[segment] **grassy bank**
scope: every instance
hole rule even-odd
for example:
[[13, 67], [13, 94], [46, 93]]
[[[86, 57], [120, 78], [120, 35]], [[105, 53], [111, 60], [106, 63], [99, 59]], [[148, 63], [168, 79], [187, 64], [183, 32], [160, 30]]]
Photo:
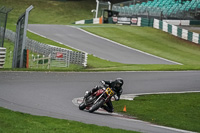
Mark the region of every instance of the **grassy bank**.
[[[51, 70], [62, 71], [113, 71], [151, 71], [149, 70], [158, 71], [191, 70], [200, 70], [200, 47], [193, 43], [180, 39], [169, 34], [152, 28], [144, 27], [118, 26], [119, 25], [80, 25], [83, 29], [93, 33], [104, 37], [130, 47], [168, 59], [174, 61], [184, 64], [182, 65], [141, 65], [129, 64], [124, 64], [103, 60], [93, 56], [89, 54], [88, 61], [88, 67], [85, 69], [81, 68], [71, 69], [53, 69]], [[90, 19], [94, 16], [90, 11], [96, 7], [96, 2], [92, 0], [77, 1], [65, 0], [36, 0], [38, 1], [32, 0], [27, 1], [25, 0], [0, 0], [0, 5], [3, 5], [7, 7], [13, 8], [13, 10], [9, 13], [8, 18], [7, 28], [16, 31], [16, 23], [18, 18], [25, 10], [28, 6], [33, 5], [34, 7], [30, 14], [29, 19], [29, 23], [52, 24], [70, 24], [77, 20], [86, 19]], [[72, 49], [68, 47], [57, 43], [29, 32], [28, 33], [28, 37], [37, 41], [48, 44], [66, 48]]]
[[133, 101], [121, 100], [118, 102], [114, 102], [114, 106], [116, 111], [121, 113], [125, 113], [122, 110], [126, 104], [127, 110], [126, 114], [136, 117], [139, 119], [153, 123], [166, 126], [193, 131], [198, 132], [200, 132], [200, 111], [199, 113], [200, 107], [200, 93], [190, 93], [186, 94], [173, 94], [151, 95], [147, 95], [136, 97]]
[[0, 133], [19, 133], [23, 132], [34, 133], [94, 133], [92, 132], [100, 133], [104, 132], [105, 133], [113, 133], [111, 132], [120, 133], [135, 133], [137, 132], [123, 130], [119, 129], [113, 129], [108, 127], [104, 127], [88, 124], [84, 124], [84, 123], [67, 120], [57, 119], [48, 117], [36, 116], [31, 115], [18, 112], [14, 112], [0, 107]]
[[199, 65], [200, 63], [200, 45], [195, 44], [188, 41], [183, 40], [162, 31], [148, 27], [139, 27], [123, 26], [101, 27], [94, 27], [90, 26], [92, 27], [81, 27], [84, 29], [95, 34], [99, 35], [122, 44], [154, 55], [161, 57], [187, 65]]
[[[199, 105], [200, 97], [200, 93], [190, 93], [186, 94], [175, 94], [153, 95], [146, 95], [137, 97], [132, 101], [121, 100], [113, 103], [116, 112], [125, 113], [121, 112], [126, 104], [127, 110], [125, 114], [134, 116], [138, 119], [144, 120], [156, 124], [177, 128], [191, 131], [200, 132], [200, 126], [199, 128], [200, 120], [200, 103]], [[73, 133], [81, 133], [85, 132], [89, 133], [95, 132], [99, 133], [103, 132], [108, 133], [112, 132], [121, 133], [133, 133], [135, 132], [117, 129], [113, 129], [106, 127], [97, 126], [95, 125], [85, 124], [78, 122], [67, 120], [58, 119], [47, 117], [39, 116], [35, 116], [18, 112], [11, 111], [0, 107], [0, 132], [6, 133], [13, 132], [11, 133], [26, 132], [34, 133], [43, 132], [56, 132], [60, 133], [64, 132]]]
[[[180, 39], [158, 30], [146, 27], [117, 26], [115, 25], [103, 25], [103, 27], [89, 25], [86, 27], [82, 27], [83, 29], [93, 33], [107, 38], [133, 48], [177, 62], [184, 64], [182, 65], [144, 65], [124, 64], [102, 60], [89, 54], [88, 61], [88, 67], [84, 68], [75, 66], [68, 68], [52, 68], [51, 71], [134, 71], [164, 71], [187, 70], [200, 70], [200, 47], [193, 43]], [[126, 104], [127, 107], [127, 114], [135, 116], [139, 119], [155, 123], [178, 128], [200, 132], [199, 125], [200, 118], [199, 111], [200, 110], [199, 103], [199, 93], [195, 94], [184, 94], [168, 95], [160, 96], [162, 95], [143, 96], [136, 98], [135, 101], [120, 101], [116, 103], [115, 109], [120, 112]], [[9, 14], [7, 28], [16, 31], [16, 23], [18, 18], [25, 10], [28, 6], [33, 5], [34, 7], [30, 14], [29, 23], [40, 24], [70, 24], [77, 20], [86, 19], [91, 19], [93, 15], [90, 11], [96, 7], [95, 0], [84, 0], [82, 1], [64, 0], [0, 0], [0, 4], [14, 9]], [[55, 132], [73, 132], [71, 133], [81, 132], [130, 132], [118, 129], [117, 130], [105, 127], [101, 127], [93, 125], [87, 125], [79, 122], [36, 116], [15, 112], [0, 108], [0, 132]], [[43, 43], [49, 44], [70, 49], [69, 47], [56, 43], [48, 39], [29, 33], [28, 32], [28, 37]], [[11, 64], [10, 51], [13, 51], [14, 45], [8, 41], [5, 41], [5, 46], [7, 49], [7, 55], [5, 67], [8, 68], [3, 70], [10, 70]], [[16, 69], [14, 70], [46, 71], [50, 71], [45, 69], [35, 69]]]
[[78, 20], [85, 19], [89, 19], [93, 18], [93, 14], [91, 12], [92, 9], [96, 8], [96, 1], [92, 0], [82, 0], [84, 1], [79, 0], [75, 1], [75, 0], [28, 0], [0, 0], [0, 4], [1, 6], [5, 6], [9, 8], [13, 8], [13, 10], [9, 13], [8, 20], [8, 29], [11, 25], [11, 27], [16, 27], [12, 24], [16, 24], [17, 20], [22, 13], [31, 5], [35, 6], [34, 7], [30, 14], [29, 19], [29, 23], [48, 24], [70, 24]]
[[[184, 64], [182, 65], [168, 65], [152, 64], [148, 65], [142, 64], [144, 65], [130, 64], [124, 64], [113, 62], [108, 61], [100, 59], [91, 55], [88, 56], [88, 64], [87, 68], [79, 67], [75, 69], [50, 69], [53, 71], [174, 71], [179, 70], [177, 71], [188, 70], [200, 70], [200, 46], [177, 38], [168, 34], [152, 28], [144, 27], [119, 26], [113, 25], [105, 25], [95, 26], [90, 25], [81, 28], [86, 30], [105, 37], [107, 38], [123, 44], [130, 47], [137, 49], [171, 60]], [[70, 49], [72, 49], [64, 45], [57, 43], [45, 38], [39, 36], [32, 33], [28, 33], [28, 37], [34, 40], [44, 43]], [[11, 43], [8, 42], [4, 45], [10, 49], [14, 49], [8, 47], [13, 47], [13, 45], [6, 46]], [[9, 50], [8, 50], [7, 57], [9, 56]], [[34, 69], [29, 69], [32, 70]]]

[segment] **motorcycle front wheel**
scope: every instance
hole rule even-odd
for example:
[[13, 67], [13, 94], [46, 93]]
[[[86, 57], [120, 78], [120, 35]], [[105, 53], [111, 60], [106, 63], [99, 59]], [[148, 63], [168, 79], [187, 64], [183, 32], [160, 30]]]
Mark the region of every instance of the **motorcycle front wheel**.
[[82, 102], [79, 106], [79, 108], [80, 110], [84, 110], [86, 107], [85, 102]]
[[89, 109], [89, 112], [92, 113], [101, 107], [105, 102], [105, 100], [103, 99], [101, 99]]

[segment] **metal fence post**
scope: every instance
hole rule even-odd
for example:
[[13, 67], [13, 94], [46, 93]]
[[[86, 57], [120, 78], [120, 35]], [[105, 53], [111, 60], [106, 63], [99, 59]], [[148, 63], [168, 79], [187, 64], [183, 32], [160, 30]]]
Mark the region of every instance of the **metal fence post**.
[[24, 29], [23, 39], [22, 44], [22, 48], [20, 60], [20, 68], [24, 67], [23, 66], [23, 51], [25, 48], [26, 41], [26, 37], [28, 22], [29, 13], [33, 8], [32, 4], [31, 6], [30, 6], [26, 9], [25, 16]]
[[17, 22], [16, 33], [15, 47], [14, 50], [13, 63], [12, 67], [15, 68], [20, 68], [24, 67], [23, 63], [23, 59], [24, 55], [23, 53], [25, 48], [26, 42], [26, 33], [27, 29], [28, 21], [29, 12], [32, 10], [33, 6], [32, 5], [30, 6], [26, 9], [25, 13], [22, 14], [19, 18]]

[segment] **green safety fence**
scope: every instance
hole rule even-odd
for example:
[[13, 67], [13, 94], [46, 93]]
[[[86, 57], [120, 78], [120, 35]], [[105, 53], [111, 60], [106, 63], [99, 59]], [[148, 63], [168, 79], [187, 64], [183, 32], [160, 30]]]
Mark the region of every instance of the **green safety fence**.
[[190, 25], [200, 25], [200, 21], [198, 20], [190, 20]]
[[200, 44], [200, 34], [199, 37], [198, 44]]
[[141, 26], [144, 27], [153, 27], [154, 19], [142, 18], [141, 21]]
[[193, 32], [188, 31], [188, 40], [191, 41], [192, 41], [193, 37]]
[[27, 54], [27, 49], [24, 49], [23, 52], [23, 56], [24, 54], [23, 59], [23, 68], [26, 68], [27, 60], [28, 52]]
[[92, 24], [93, 23], [93, 19], [88, 19], [90, 20], [85, 20], [85, 24]]
[[179, 28], [178, 27], [177, 32], [178, 37], [182, 38], [182, 30], [183, 29]]
[[112, 17], [108, 17], [108, 23], [114, 23], [113, 20], [113, 18]]
[[159, 21], [159, 29], [163, 30], [163, 22], [161, 21]]
[[168, 24], [168, 32], [172, 34], [172, 25]]

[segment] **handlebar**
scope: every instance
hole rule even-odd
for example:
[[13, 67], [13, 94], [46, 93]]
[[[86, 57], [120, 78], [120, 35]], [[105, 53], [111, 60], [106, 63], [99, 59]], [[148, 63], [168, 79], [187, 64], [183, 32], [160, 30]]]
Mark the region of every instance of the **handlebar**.
[[103, 85], [105, 85], [105, 81], [104, 82], [103, 80], [99, 82]]

